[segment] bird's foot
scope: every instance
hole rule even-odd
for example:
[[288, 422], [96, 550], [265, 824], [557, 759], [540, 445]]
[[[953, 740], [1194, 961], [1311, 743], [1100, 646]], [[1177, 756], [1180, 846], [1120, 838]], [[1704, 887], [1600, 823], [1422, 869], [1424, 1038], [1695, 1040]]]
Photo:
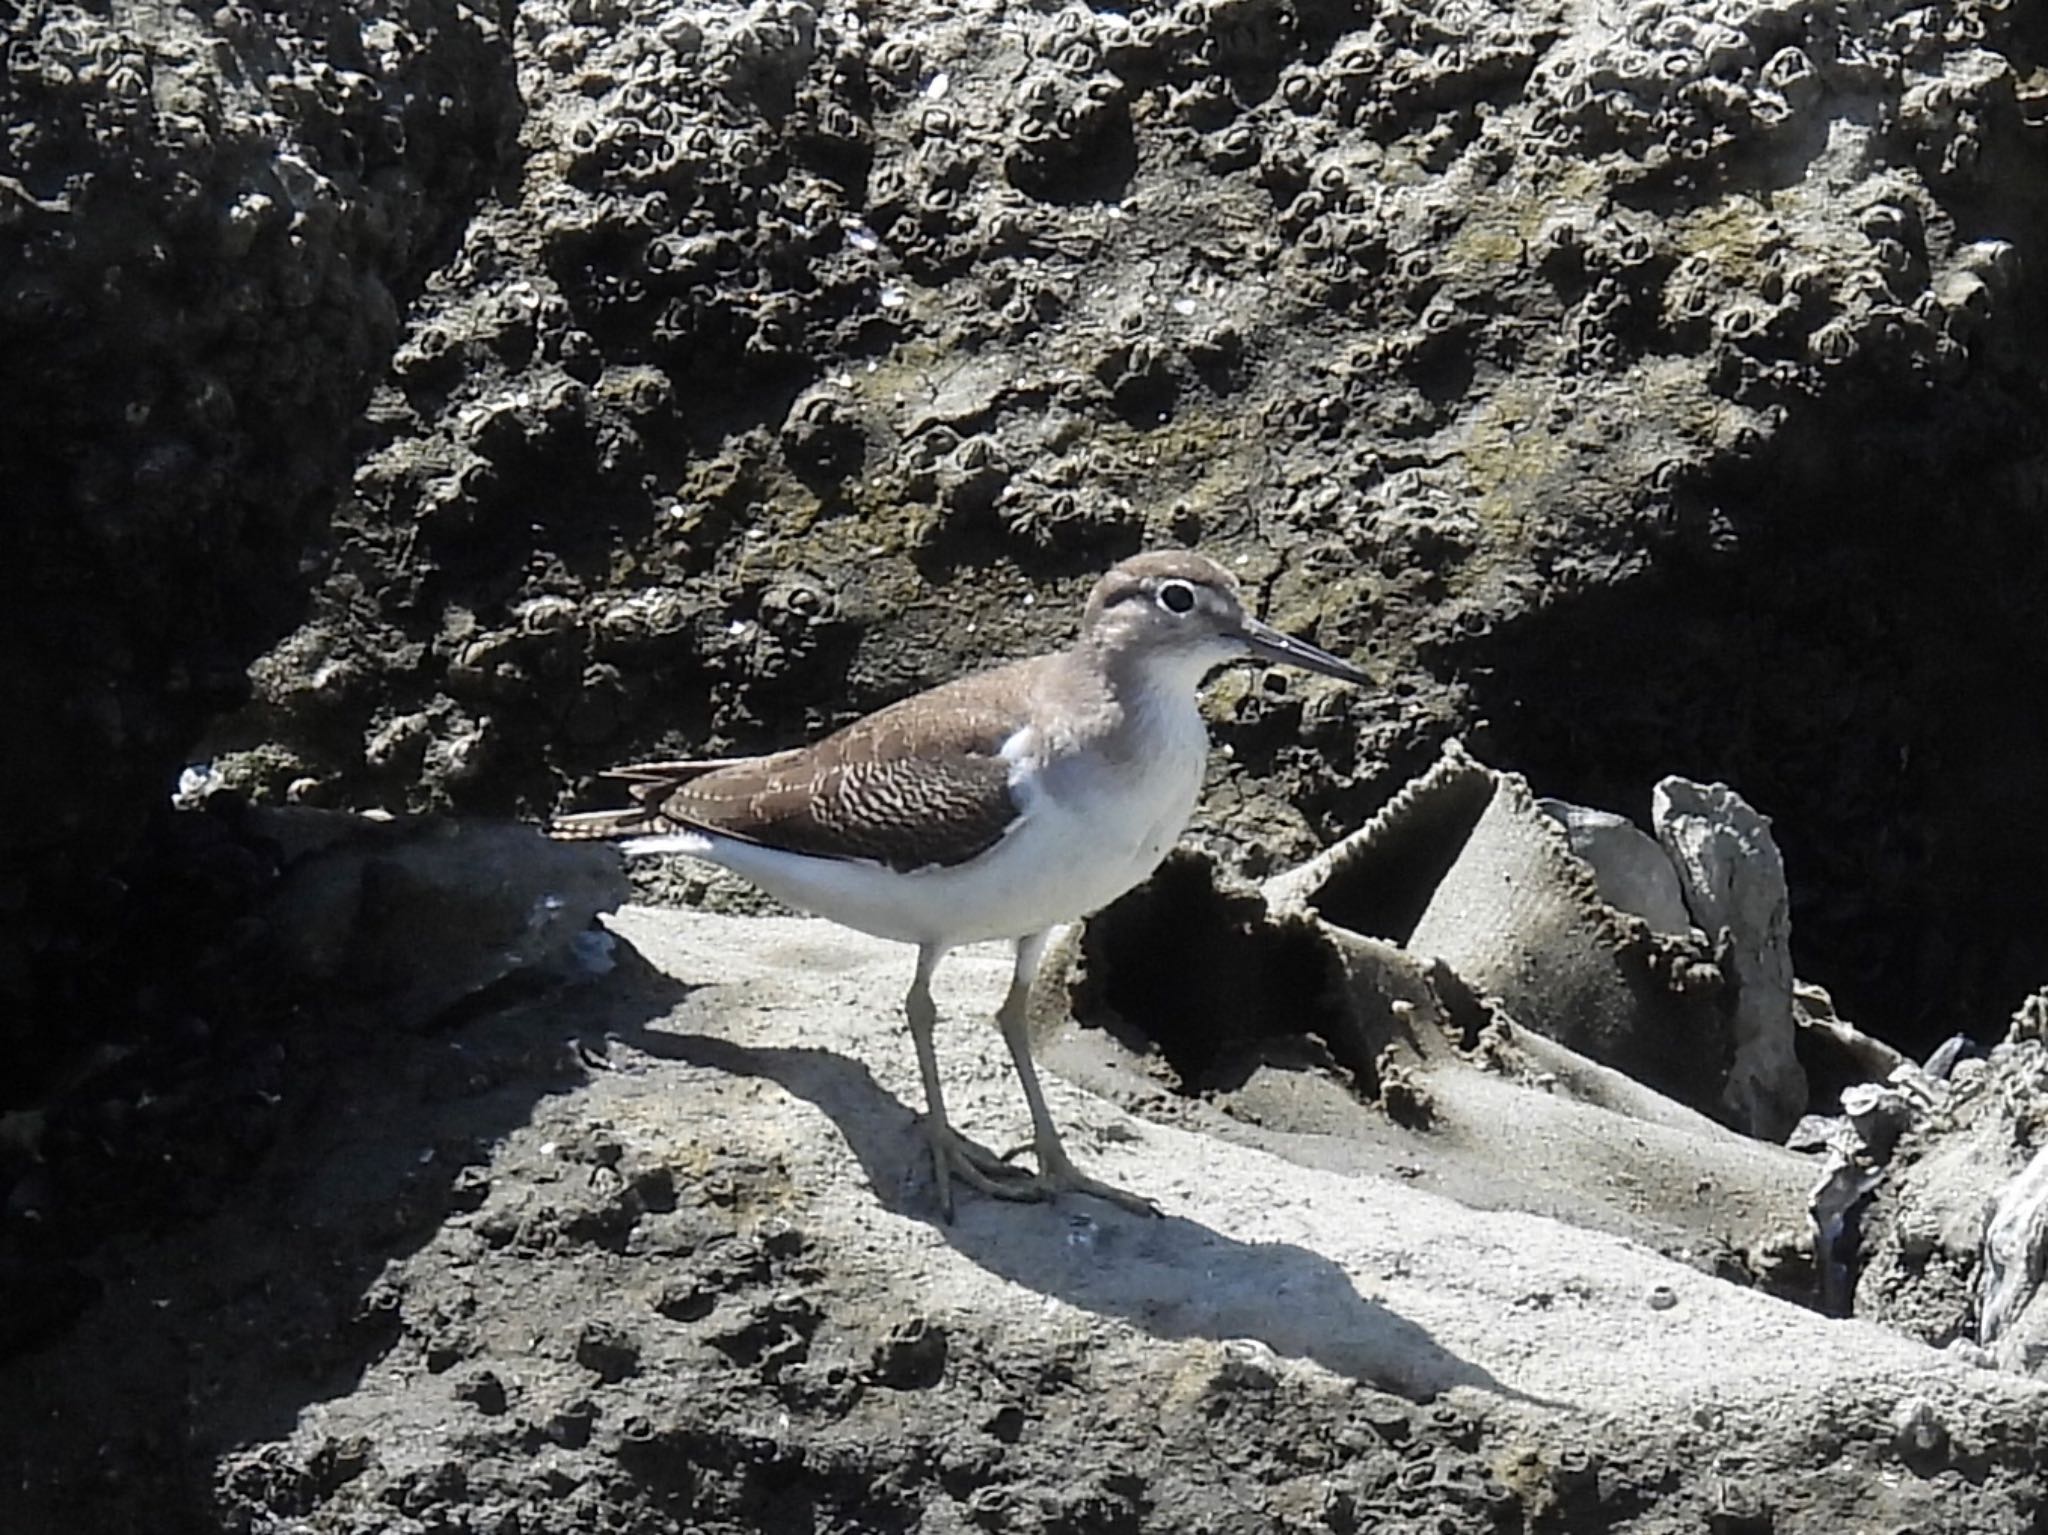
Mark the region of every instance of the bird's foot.
[[946, 1221], [952, 1220], [951, 1179], [956, 1176], [967, 1186], [992, 1197], [1025, 1200], [1045, 1197], [1027, 1190], [1033, 1175], [942, 1123], [928, 1120], [926, 1124], [940, 1206]]
[[986, 1196], [1021, 1202], [1051, 1201], [1063, 1194], [1079, 1193], [1101, 1199], [1139, 1215], [1158, 1218], [1163, 1212], [1150, 1200], [1080, 1172], [1057, 1143], [1048, 1152], [1040, 1150], [1038, 1171], [1018, 1166], [1013, 1159], [1033, 1146], [1020, 1146], [1001, 1156], [945, 1125], [927, 1123], [940, 1206], [948, 1223], [953, 1215], [951, 1185], [954, 1178]]
[[1004, 1161], [1013, 1173], [1018, 1172], [1011, 1160], [1026, 1150], [1036, 1149], [1040, 1167], [1038, 1173], [1026, 1175], [1021, 1186], [1013, 1186], [1002, 1196], [1015, 1199], [1051, 1199], [1065, 1193], [1080, 1193], [1104, 1200], [1141, 1216], [1160, 1217], [1163, 1213], [1152, 1200], [1098, 1180], [1080, 1171], [1067, 1156], [1062, 1146], [1056, 1143], [1049, 1148], [1018, 1147], [1005, 1154]]

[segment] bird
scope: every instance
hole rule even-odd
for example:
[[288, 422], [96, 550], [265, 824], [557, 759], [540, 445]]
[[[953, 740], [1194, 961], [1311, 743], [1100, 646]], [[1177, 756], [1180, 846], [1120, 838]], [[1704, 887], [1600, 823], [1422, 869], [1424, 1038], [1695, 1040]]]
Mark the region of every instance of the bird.
[[[870, 935], [915, 946], [915, 971], [903, 1005], [922, 1077], [926, 1129], [938, 1205], [950, 1223], [953, 1179], [995, 1198], [1042, 1201], [1068, 1192], [1094, 1196], [1139, 1214], [1158, 1214], [1153, 1201], [1090, 1177], [1070, 1160], [1034, 1070], [1027, 1020], [1028, 998], [1053, 932], [1104, 907], [1151, 876], [1193, 817], [1210, 748], [1198, 691], [1214, 668], [1247, 659], [1298, 667], [1355, 685], [1372, 685], [1369, 672], [1254, 618], [1231, 571], [1192, 549], [1157, 549], [1121, 560], [1093, 584], [1072, 645], [959, 677], [883, 707], [810, 744], [765, 755], [627, 764], [604, 775], [627, 785], [630, 807], [557, 815], [548, 830], [560, 838], [613, 840], [627, 856], [679, 853], [725, 867], [790, 906]], [[955, 946], [1004, 939], [1015, 947], [1010, 985], [995, 1015], [1030, 1110], [1035, 1172], [960, 1135], [948, 1122], [933, 1041], [937, 1015], [929, 986], [938, 964]]]

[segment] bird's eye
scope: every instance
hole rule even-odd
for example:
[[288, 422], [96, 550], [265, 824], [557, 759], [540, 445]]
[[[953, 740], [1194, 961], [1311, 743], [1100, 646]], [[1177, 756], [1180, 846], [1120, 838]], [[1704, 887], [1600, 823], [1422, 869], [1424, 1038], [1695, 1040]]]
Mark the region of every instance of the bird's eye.
[[1157, 600], [1160, 606], [1175, 614], [1184, 614], [1192, 610], [1196, 603], [1194, 588], [1185, 581], [1174, 580], [1163, 583], [1157, 592]]

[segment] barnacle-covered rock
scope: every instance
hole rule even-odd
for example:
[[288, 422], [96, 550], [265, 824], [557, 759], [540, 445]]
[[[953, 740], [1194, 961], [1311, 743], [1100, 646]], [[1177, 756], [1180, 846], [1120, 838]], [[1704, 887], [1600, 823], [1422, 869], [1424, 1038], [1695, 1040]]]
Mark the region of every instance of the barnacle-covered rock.
[[[530, 171], [457, 247], [412, 316], [399, 367], [364, 433], [343, 535], [362, 585], [322, 606], [364, 678], [394, 678], [399, 699], [300, 689], [290, 715], [297, 759], [332, 753], [322, 778], [344, 783], [380, 722], [454, 702], [438, 675], [455, 651], [396, 672], [377, 634], [432, 626], [410, 608], [460, 590], [485, 631], [543, 589], [586, 599], [586, 620], [648, 587], [692, 610], [606, 688], [618, 736], [650, 752], [760, 746], [982, 659], [1058, 641], [1064, 602], [1015, 603], [1004, 576], [1067, 581], [1119, 549], [1201, 533], [1285, 585], [1314, 577], [1412, 667], [1415, 692], [1355, 702], [1305, 752], [1248, 713], [1224, 723], [1260, 826], [1247, 857], [1284, 857], [1381, 797], [1387, 750], [1412, 761], [1483, 716], [1515, 749], [1576, 767], [1630, 732], [1579, 729], [1549, 678], [1580, 649], [1655, 668], [1661, 583], [1702, 595], [1777, 572], [1804, 593], [1769, 631], [1785, 637], [1848, 565], [1868, 584], [1842, 605], [1879, 614], [1926, 583], [1878, 577], [1860, 554], [1901, 467], [1939, 464], [1965, 430], [1977, 480], [2026, 481], [2019, 370], [2035, 216], [2020, 188], [2034, 131], [2026, 49], [2009, 8], [1967, 0], [1945, 13], [1821, 0], [1794, 19], [1777, 0], [1485, 11], [1443, 0], [1307, 7], [1253, 0], [877, 16], [832, 3], [669, 8], [644, 0], [541, 0], [520, 14]], [[1745, 782], [1790, 739], [1808, 770], [1771, 793], [1788, 820], [1874, 826], [1895, 795], [1876, 764], [1932, 762], [1927, 740], [1860, 756], [1869, 781], [1839, 797], [1820, 766], [1842, 721], [1790, 701], [1774, 714], [1741, 642], [1668, 667], [1691, 701], [1665, 712], [1662, 685], [1603, 693], [1603, 717], [1691, 731], [1686, 749], [1631, 757], [1642, 782], [1671, 760]], [[761, 569], [861, 569], [882, 620], [844, 680], [816, 697], [780, 648], [696, 647]], [[470, 774], [462, 792], [533, 809], [603, 761], [561, 743], [580, 688], [567, 664], [491, 699], [508, 778]], [[1824, 625], [1832, 673], [1807, 692], [1889, 708], [1845, 680], [1922, 675], [1905, 655], [1862, 665], [1856, 624]], [[1933, 509], [1948, 476], [1928, 470], [1926, 546], [1993, 537], [1999, 520]], [[921, 616], [933, 602], [995, 609], [970, 640]], [[1842, 842], [1907, 877], [1905, 845], [1871, 834]], [[1872, 484], [1836, 494], [1822, 461], [1839, 450]], [[1713, 698], [1756, 727], [1770, 742], [1708, 728]], [[1802, 929], [1823, 945], [1872, 929], [1846, 916]], [[424, 807], [449, 796], [430, 769], [403, 797]], [[1614, 624], [1624, 639], [1579, 648], [1573, 626]]]
[[1131, 128], [1125, 89], [1118, 77], [1104, 72], [1085, 73], [1062, 67], [1036, 69], [1019, 84], [1015, 97], [1015, 118], [1004, 156], [1004, 170], [1014, 186], [1044, 201], [1113, 200], [1127, 179], [1132, 159]]
[[[1695, 0], [1501, 7], [1456, 0], [1136, 0], [1127, 8], [522, 0], [500, 40], [481, 23], [372, 0], [352, 12], [34, 7], [9, 36], [42, 91], [4, 140], [41, 158], [0, 176], [0, 307], [25, 368], [14, 452], [67, 441], [65, 518], [36, 524], [27, 555], [101, 538], [117, 599], [74, 579], [47, 653], [108, 654], [144, 571], [229, 573], [244, 611], [187, 601], [190, 628], [278, 627], [260, 600], [296, 581], [311, 483], [339, 498], [312, 617], [256, 669], [254, 704], [215, 730], [187, 802], [219, 777], [280, 801], [536, 814], [621, 759], [774, 748], [971, 667], [1064, 641], [1088, 578], [1127, 549], [1197, 539], [1229, 560], [1270, 619], [1350, 653], [1371, 644], [1388, 685], [1355, 693], [1233, 670], [1211, 688], [1218, 752], [1191, 858], [1089, 937], [1107, 1004], [1161, 1047], [1111, 1064], [1183, 1119], [1404, 1179], [1430, 1144], [1456, 1198], [1498, 1200], [1498, 1165], [1462, 1150], [1507, 1132], [1557, 1210], [1801, 1297], [1853, 1293], [1855, 1218], [1872, 1198], [1873, 1293], [1918, 1331], [2027, 1359], [2040, 1309], [1975, 1279], [2033, 1272], [2038, 1208], [2015, 1133], [1892, 1228], [1868, 1153], [1891, 1137], [1897, 1167], [1931, 1163], [1900, 1082], [1851, 1085], [1837, 1121], [1865, 1138], [1829, 1177], [1599, 1063], [1401, 948], [1440, 872], [1373, 864], [1310, 912], [1234, 882], [1344, 838], [1453, 733], [1573, 799], [1640, 810], [1667, 766], [1750, 786], [1773, 807], [1800, 918], [1797, 955], [1875, 1029], [1953, 1033], [2042, 979], [2043, 704], [2023, 671], [2048, 555], [2038, 532], [2039, 53], [2035, 7], [1970, 0]], [[571, 1331], [555, 1348], [585, 1397], [538, 1403], [529, 1382], [455, 1371], [451, 1410], [545, 1435], [546, 1487], [516, 1482], [532, 1447], [376, 1468], [393, 1441], [315, 1449], [322, 1419], [376, 1420], [358, 1401], [304, 1413], [308, 1446], [239, 1452], [219, 1511], [264, 1527], [388, 1506], [419, 1525], [635, 1526], [677, 1517], [674, 1485], [647, 1486], [672, 1425], [629, 1411], [626, 1351]], [[1015, 1482], [1039, 1435], [1006, 1407], [993, 1434], [903, 1481], [882, 1435], [818, 1508], [841, 1523], [1092, 1521], [1205, 1508], [1163, 1481], [1105, 1498]], [[1968, 1418], [1916, 1386], [1790, 1454], [1876, 1489], [1870, 1521], [1982, 1530], [1979, 1470], [2039, 1456], [1972, 1443]], [[1513, 820], [1595, 1001], [1648, 995], [1664, 1019], [1737, 974], [1741, 939], [1601, 916], [1538, 820]], [[1531, 1474], [1533, 1521], [1843, 1528], [1844, 1507], [1695, 1501], [1578, 1453]], [[89, 1413], [90, 1443], [47, 1479], [60, 1521], [160, 1524], [157, 1439], [128, 1456]], [[705, 1400], [790, 1426], [775, 1454], [800, 1471], [862, 1388], [862, 1338], [787, 1371], [766, 1410], [721, 1388]], [[753, 1448], [718, 1431], [688, 1449], [693, 1520], [759, 1525]], [[1695, 1102], [1761, 1126], [1784, 1102], [1740, 1068], [1771, 1008], [1723, 1017]], [[33, 701], [118, 759], [152, 695], [87, 686]], [[1351, 1471], [1304, 1503], [1217, 1518], [1432, 1523]], [[86, 338], [121, 366], [68, 437], [34, 368]], [[361, 414], [299, 384], [403, 333], [386, 385]], [[364, 1379], [434, 1384], [450, 1346], [406, 1331]], [[246, 647], [165, 676], [196, 718], [233, 687]], [[148, 134], [198, 150], [115, 161], [116, 177], [82, 151]], [[1987, 1171], [2019, 1180], [1999, 1234], [1971, 1229]], [[186, 487], [219, 473], [239, 522], [198, 525]], [[1507, 939], [1451, 934], [1505, 997]], [[1509, 1525], [1515, 1510], [1460, 1475], [1428, 1485]], [[144, 209], [105, 239], [65, 208]], [[1225, 1382], [1263, 1397], [1290, 1382], [1262, 1364]], [[218, 45], [236, 80], [189, 94]], [[58, 1229], [33, 1185], [7, 1210]], [[35, 873], [0, 888], [9, 908], [34, 908]], [[263, 1117], [262, 1076], [223, 1120]], [[1077, 1218], [1068, 1257], [1115, 1234]], [[501, 157], [517, 68], [518, 160]], [[1749, 957], [1782, 959], [1762, 921]]]
[[1028, 557], [1055, 554], [1067, 557], [1116, 557], [1115, 551], [1135, 548], [1133, 509], [1122, 498], [1081, 487], [1053, 487], [1024, 478], [1006, 483], [994, 498], [993, 511], [1006, 536]]
[[1143, 415], [1157, 418], [1169, 411], [1176, 386], [1170, 352], [1159, 341], [1141, 331], [1119, 337], [1096, 362], [1096, 378], [1107, 387], [1121, 414], [1132, 419]]
[[781, 431], [784, 452], [803, 472], [837, 478], [858, 469], [865, 447], [865, 437], [858, 422], [831, 392], [818, 392], [802, 398], [793, 405]]
[[989, 436], [977, 435], [960, 441], [947, 455], [941, 467], [939, 493], [956, 513], [973, 514], [993, 506], [1011, 477], [1011, 468], [999, 446]]

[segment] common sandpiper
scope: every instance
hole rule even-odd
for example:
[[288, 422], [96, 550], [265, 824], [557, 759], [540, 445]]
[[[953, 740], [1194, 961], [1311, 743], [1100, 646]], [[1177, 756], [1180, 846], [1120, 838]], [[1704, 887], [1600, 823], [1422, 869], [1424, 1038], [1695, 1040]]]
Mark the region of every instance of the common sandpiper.
[[[1149, 877], [1189, 822], [1202, 784], [1209, 741], [1197, 698], [1203, 679], [1218, 665], [1243, 658], [1292, 665], [1351, 683], [1371, 684], [1368, 673], [1249, 614], [1232, 573], [1200, 553], [1166, 549], [1123, 560], [1094, 584], [1074, 645], [951, 681], [884, 707], [807, 746], [762, 756], [636, 764], [614, 770], [636, 801], [631, 808], [563, 815], [550, 828], [556, 836], [617, 839], [627, 855], [681, 853], [726, 867], [787, 904], [877, 937], [915, 945], [918, 959], [904, 1007], [919, 1061], [939, 1207], [951, 1219], [951, 1178], [1003, 1199], [1042, 1199], [1071, 1190], [1155, 1214], [1152, 1202], [1083, 1174], [1068, 1157], [1034, 1071], [1027, 1022], [1027, 999], [1053, 929], [1101, 908]], [[1014, 975], [997, 1015], [1031, 1112], [1035, 1173], [960, 1136], [948, 1123], [933, 1041], [936, 1012], [929, 985], [940, 959], [956, 946], [996, 938], [1014, 943]]]

